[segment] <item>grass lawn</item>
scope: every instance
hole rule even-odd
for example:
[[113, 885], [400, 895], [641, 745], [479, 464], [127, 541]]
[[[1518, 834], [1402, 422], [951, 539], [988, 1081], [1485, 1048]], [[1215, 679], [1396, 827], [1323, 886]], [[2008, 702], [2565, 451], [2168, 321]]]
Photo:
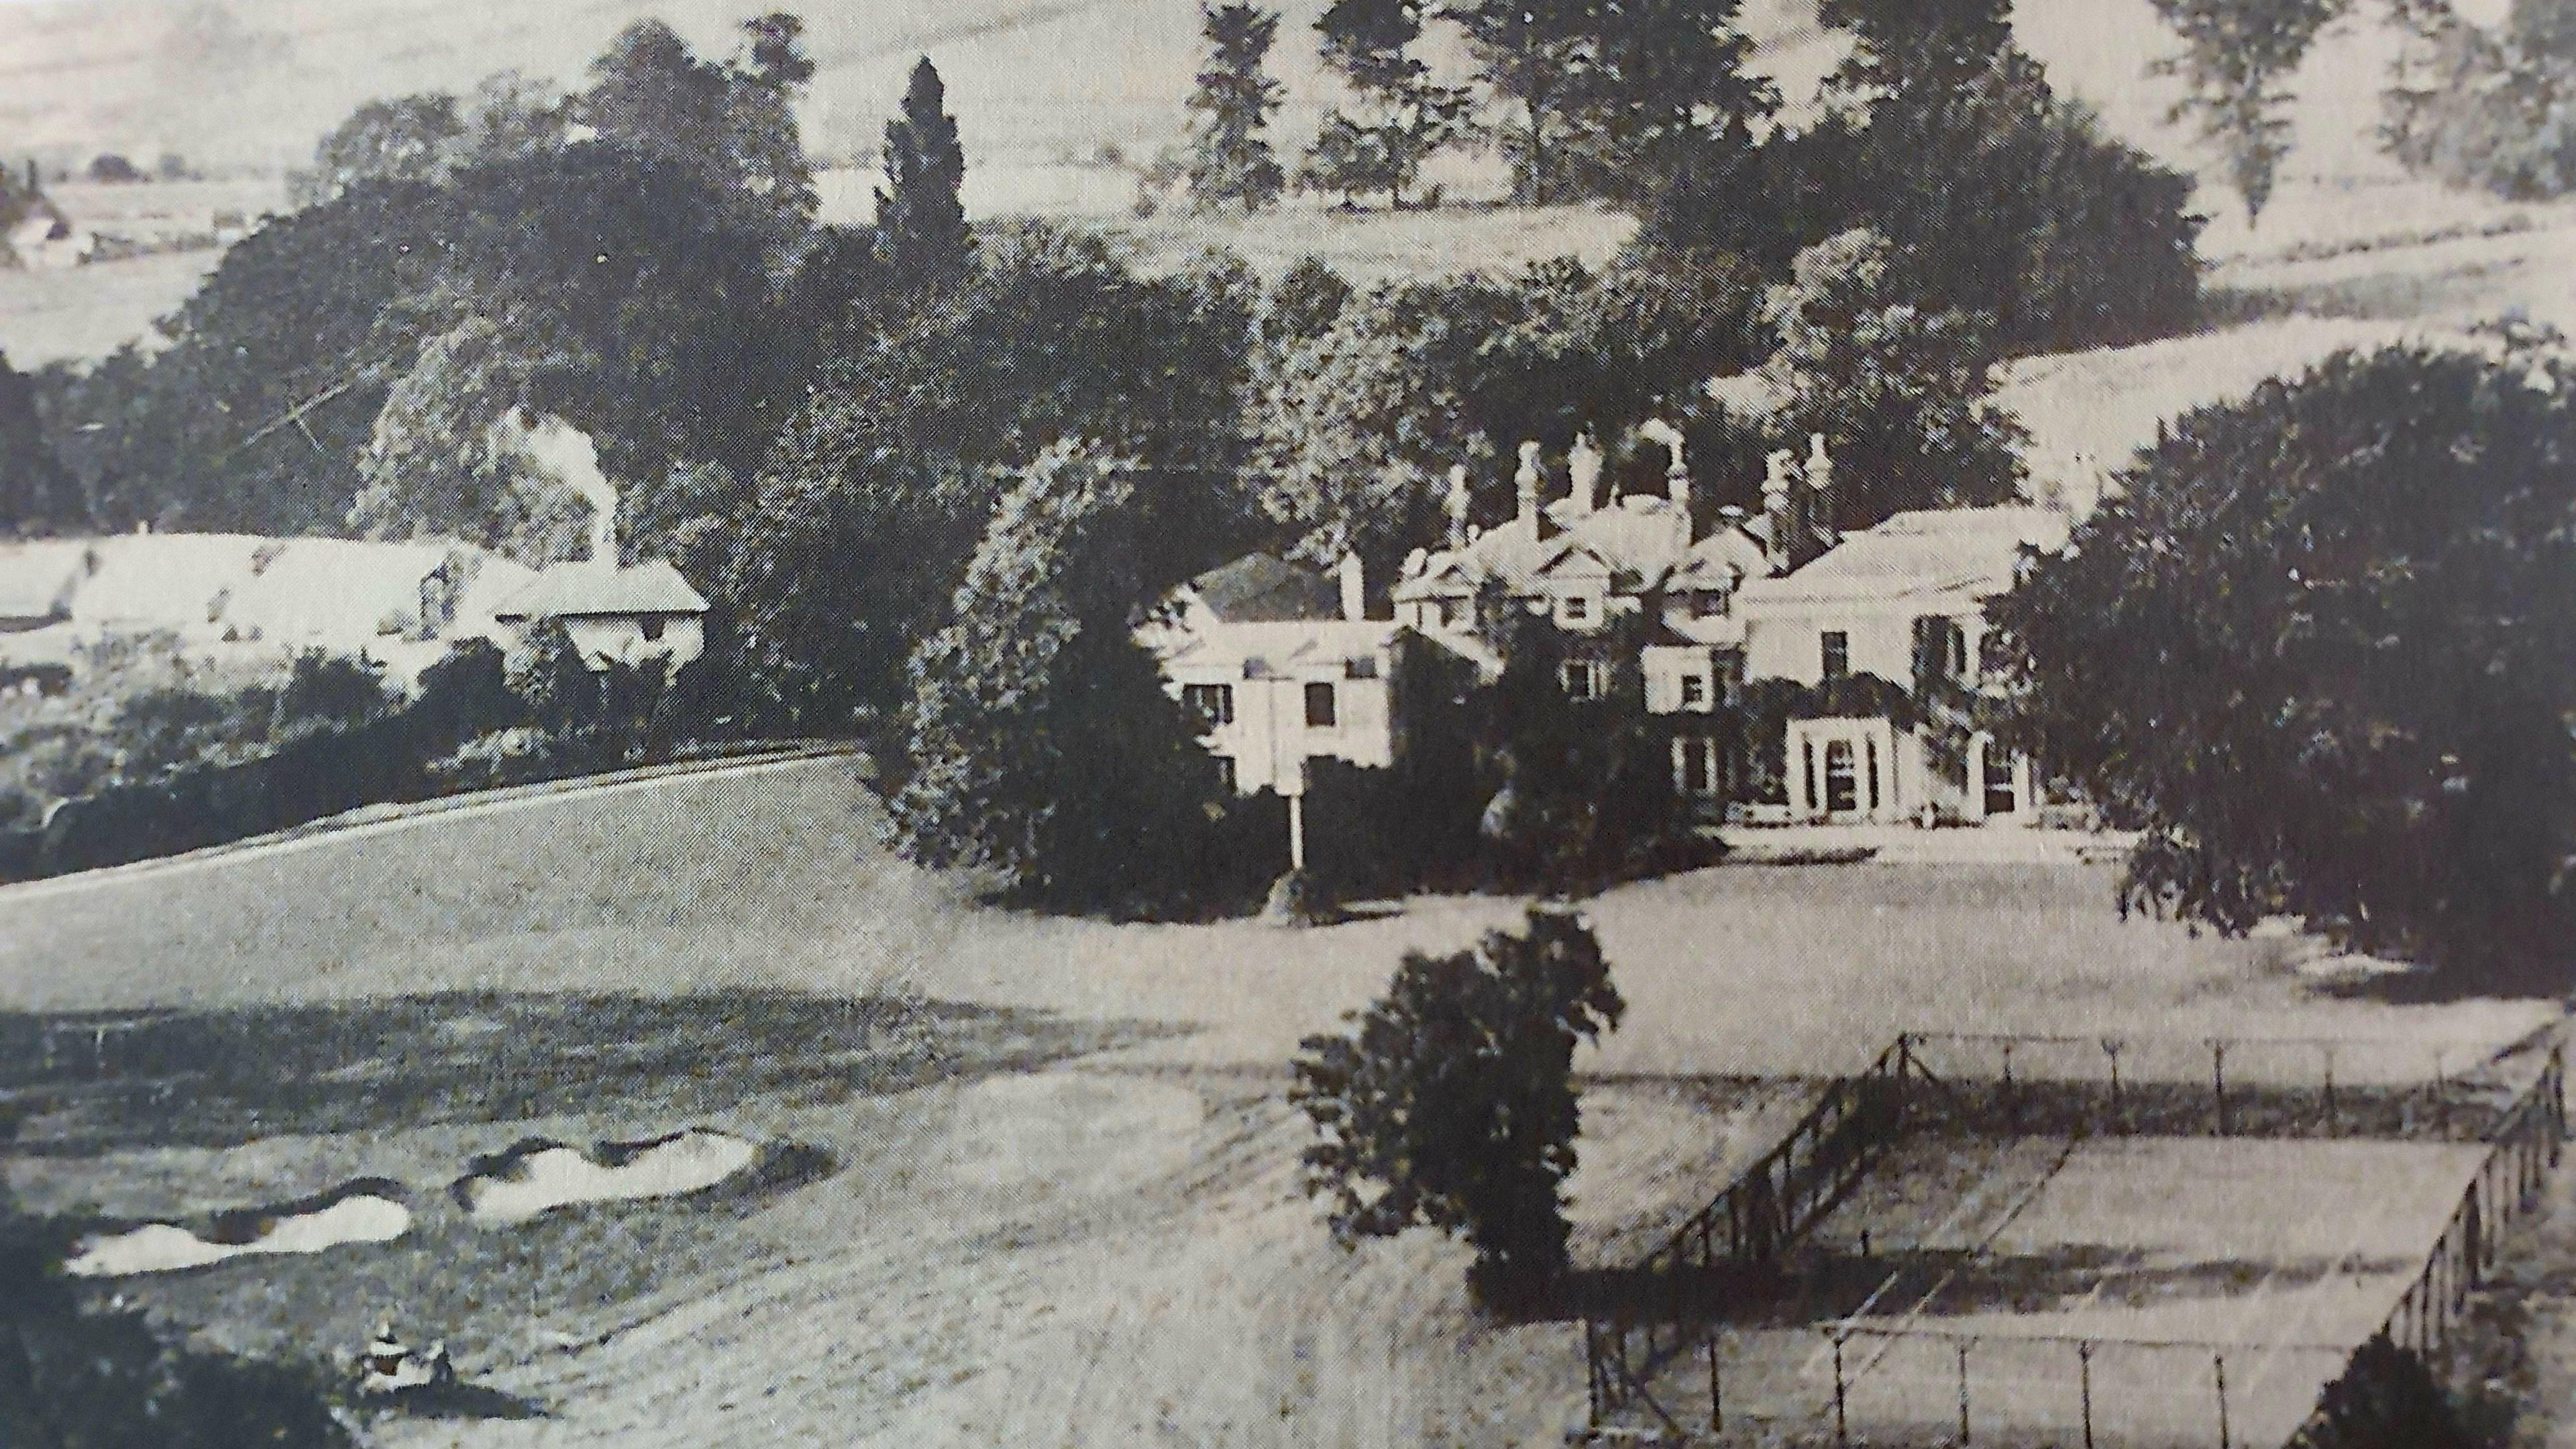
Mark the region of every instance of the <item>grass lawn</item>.
[[[1283, 1099], [1294, 1044], [1374, 995], [1405, 948], [1452, 949], [1517, 915], [1508, 899], [1432, 899], [1328, 929], [1114, 925], [993, 910], [881, 851], [876, 807], [848, 760], [820, 760], [447, 814], [407, 827], [111, 877], [0, 890], [0, 1089], [36, 1113], [7, 1170], [41, 1210], [168, 1221], [301, 1196], [364, 1175], [402, 1182], [418, 1221], [400, 1241], [121, 1281], [115, 1287], [221, 1342], [279, 1353], [337, 1352], [380, 1312], [452, 1341], [468, 1374], [532, 1416], [398, 1423], [387, 1443], [499, 1445], [771, 1443], [1536, 1443], [1553, 1437], [1582, 1380], [1569, 1326], [1486, 1322], [1464, 1300], [1464, 1247], [1422, 1234], [1338, 1250], [1298, 1186], [1305, 1126]], [[1589, 906], [1632, 1008], [1625, 1028], [1595, 1054], [1574, 1208], [1586, 1261], [1618, 1263], [1690, 1211], [1803, 1105], [1801, 1091], [1744, 1078], [1848, 1070], [1903, 1027], [2510, 1038], [2543, 1013], [2527, 1003], [2390, 1006], [2312, 991], [2280, 941], [2227, 941], [2113, 916], [2106, 873], [2090, 866], [1727, 867], [1617, 891]], [[680, 1199], [567, 1209], [520, 1228], [476, 1227], [445, 1192], [468, 1158], [525, 1137], [631, 1140], [695, 1125], [815, 1150], [794, 1170]]]

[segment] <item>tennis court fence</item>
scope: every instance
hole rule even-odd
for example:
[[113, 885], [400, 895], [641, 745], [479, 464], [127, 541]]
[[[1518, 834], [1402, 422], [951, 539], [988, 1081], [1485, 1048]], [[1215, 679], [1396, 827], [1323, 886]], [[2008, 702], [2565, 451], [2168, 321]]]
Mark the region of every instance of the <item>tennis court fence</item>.
[[[2498, 1051], [2418, 1042], [2434, 1091], [2387, 1070], [2389, 1052], [2378, 1051], [2379, 1079], [2334, 1081], [2336, 1055], [2389, 1044], [2296, 1040], [2152, 1041], [2117, 1074], [2136, 1041], [1907, 1033], [1888, 1046], [1862, 1074], [1828, 1083], [1813, 1108], [1774, 1147], [1634, 1267], [1621, 1307], [1585, 1315], [1588, 1433], [1630, 1425], [1673, 1443], [1726, 1432], [1728, 1380], [1764, 1377], [1749, 1359], [1776, 1355], [1780, 1330], [1737, 1331], [1723, 1321], [1722, 1292], [1730, 1274], [1773, 1269], [1908, 1131], [1943, 1130], [2085, 1137], [2098, 1130], [2193, 1135], [2442, 1136], [2474, 1128], [2489, 1147], [2468, 1187], [2379, 1329], [2391, 1341], [2434, 1360], [2465, 1315], [2468, 1295], [2495, 1265], [2500, 1231], [2530, 1212], [2566, 1140], [2565, 1047], [2553, 1029]], [[1808, 1440], [1849, 1445], [1856, 1424], [1903, 1425], [1921, 1442], [2036, 1444], [2094, 1449], [2108, 1424], [2122, 1445], [2229, 1449], [2248, 1444], [2304, 1449], [2321, 1419], [2306, 1387], [2350, 1373], [2357, 1344], [2328, 1342], [2098, 1338], [1840, 1322], [1805, 1331], [1813, 1389]], [[2493, 1084], [2467, 1072], [2507, 1056], [2539, 1059], [2536, 1075], [2495, 1109]], [[2208, 1078], [2177, 1080], [2169, 1068], [2196, 1047]], [[2254, 1070], [2228, 1077], [2229, 1058]]]

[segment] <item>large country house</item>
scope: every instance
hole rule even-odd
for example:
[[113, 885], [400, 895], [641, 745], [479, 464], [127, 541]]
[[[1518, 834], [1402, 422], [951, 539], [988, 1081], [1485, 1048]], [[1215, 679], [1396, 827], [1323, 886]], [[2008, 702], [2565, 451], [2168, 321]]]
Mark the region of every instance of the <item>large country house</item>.
[[[1454, 691], [1462, 664], [1490, 680], [1502, 665], [1490, 646], [1517, 616], [1544, 616], [1569, 640], [1562, 686], [1577, 698], [1606, 692], [1622, 664], [1609, 650], [1634, 647], [1647, 712], [1668, 725], [1675, 786], [1715, 813], [1729, 806], [1784, 820], [2030, 822], [2037, 813], [2032, 764], [1957, 723], [1983, 672], [1984, 602], [2011, 587], [2023, 550], [2062, 545], [2071, 520], [2061, 507], [2024, 506], [1902, 513], [1849, 536], [1837, 532], [1833, 464], [1822, 438], [1767, 459], [1760, 514], [1721, 508], [1701, 527], [1679, 432], [1651, 422], [1639, 434], [1669, 450], [1663, 491], [1604, 496], [1604, 457], [1587, 433], [1564, 457], [1565, 496], [1547, 499], [1549, 467], [1539, 444], [1521, 446], [1513, 516], [1491, 529], [1470, 527], [1466, 469], [1453, 469], [1442, 545], [1413, 552], [1391, 591], [1392, 619], [1371, 619], [1356, 559], [1334, 576], [1257, 554], [1194, 580], [1151, 636], [1171, 688], [1212, 722], [1208, 742], [1239, 790], [1297, 789], [1305, 760], [1324, 755], [1367, 766], [1390, 764], [1403, 749], [1409, 680]], [[1823, 701], [1878, 700], [1867, 714], [1793, 717], [1786, 722], [1784, 804], [1746, 800], [1751, 741], [1735, 737], [1726, 715], [1747, 683], [1790, 680]], [[1826, 689], [1838, 678], [1883, 679], [1909, 708], [1880, 692]]]

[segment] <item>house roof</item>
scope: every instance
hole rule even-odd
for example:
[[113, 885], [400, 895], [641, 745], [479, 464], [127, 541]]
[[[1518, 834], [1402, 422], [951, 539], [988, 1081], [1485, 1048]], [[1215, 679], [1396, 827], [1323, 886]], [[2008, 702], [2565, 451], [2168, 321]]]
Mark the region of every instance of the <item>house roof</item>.
[[654, 560], [629, 568], [598, 561], [571, 562], [546, 569], [496, 608], [493, 616], [507, 623], [525, 619], [704, 614], [711, 606], [669, 562]]
[[1342, 614], [1338, 583], [1320, 571], [1294, 564], [1267, 553], [1256, 552], [1193, 578], [1188, 587], [1199, 603], [1219, 619], [1229, 622], [1264, 622], [1337, 619]]
[[1221, 623], [1211, 627], [1157, 635], [1157, 646], [1167, 664], [1200, 667], [1257, 666], [1282, 673], [1299, 667], [1373, 656], [1385, 649], [1402, 626], [1382, 620], [1348, 621], [1337, 619]]
[[2021, 552], [2025, 546], [2056, 547], [2066, 538], [2067, 520], [2064, 514], [2034, 506], [1900, 512], [1870, 529], [1846, 535], [1838, 545], [1788, 575], [1750, 580], [1739, 593], [1740, 605], [1749, 608], [1830, 601], [1907, 600], [1949, 595], [1976, 601], [2011, 589]]

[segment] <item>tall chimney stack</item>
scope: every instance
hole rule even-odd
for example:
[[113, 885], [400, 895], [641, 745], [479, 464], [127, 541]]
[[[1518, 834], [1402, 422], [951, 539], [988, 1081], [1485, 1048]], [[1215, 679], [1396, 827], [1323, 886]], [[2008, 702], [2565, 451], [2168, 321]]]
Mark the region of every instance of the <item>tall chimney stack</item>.
[[1685, 459], [1685, 442], [1683, 434], [1671, 424], [1661, 419], [1652, 419], [1639, 428], [1640, 437], [1660, 444], [1668, 450], [1666, 477], [1667, 492], [1672, 511], [1676, 518], [1682, 547], [1686, 549], [1696, 540], [1692, 514], [1692, 483]]
[[1763, 496], [1767, 527], [1766, 551], [1773, 573], [1786, 573], [1801, 561], [1797, 553], [1798, 537], [1803, 531], [1799, 505], [1790, 472], [1795, 456], [1791, 450], [1781, 449], [1767, 454]]
[[1515, 475], [1516, 497], [1516, 521], [1533, 539], [1538, 535], [1540, 521], [1539, 500], [1542, 478], [1540, 460], [1541, 446], [1535, 439], [1519, 444], [1519, 467]]
[[1809, 524], [1818, 549], [1829, 549], [1839, 542], [1832, 463], [1827, 450], [1825, 435], [1819, 432], [1810, 434], [1810, 451], [1805, 466], [1805, 477], [1811, 497]]
[[1336, 570], [1342, 614], [1345, 621], [1360, 622], [1366, 619], [1366, 592], [1364, 563], [1356, 551], [1343, 553]]
[[1444, 501], [1447, 518], [1447, 546], [1451, 551], [1463, 550], [1468, 543], [1467, 530], [1470, 504], [1469, 469], [1462, 463], [1452, 465], [1448, 475], [1449, 488]]
[[1590, 515], [1599, 505], [1598, 489], [1604, 468], [1604, 458], [1594, 441], [1588, 425], [1576, 435], [1568, 454], [1568, 467], [1571, 486], [1571, 512], [1577, 516]]

